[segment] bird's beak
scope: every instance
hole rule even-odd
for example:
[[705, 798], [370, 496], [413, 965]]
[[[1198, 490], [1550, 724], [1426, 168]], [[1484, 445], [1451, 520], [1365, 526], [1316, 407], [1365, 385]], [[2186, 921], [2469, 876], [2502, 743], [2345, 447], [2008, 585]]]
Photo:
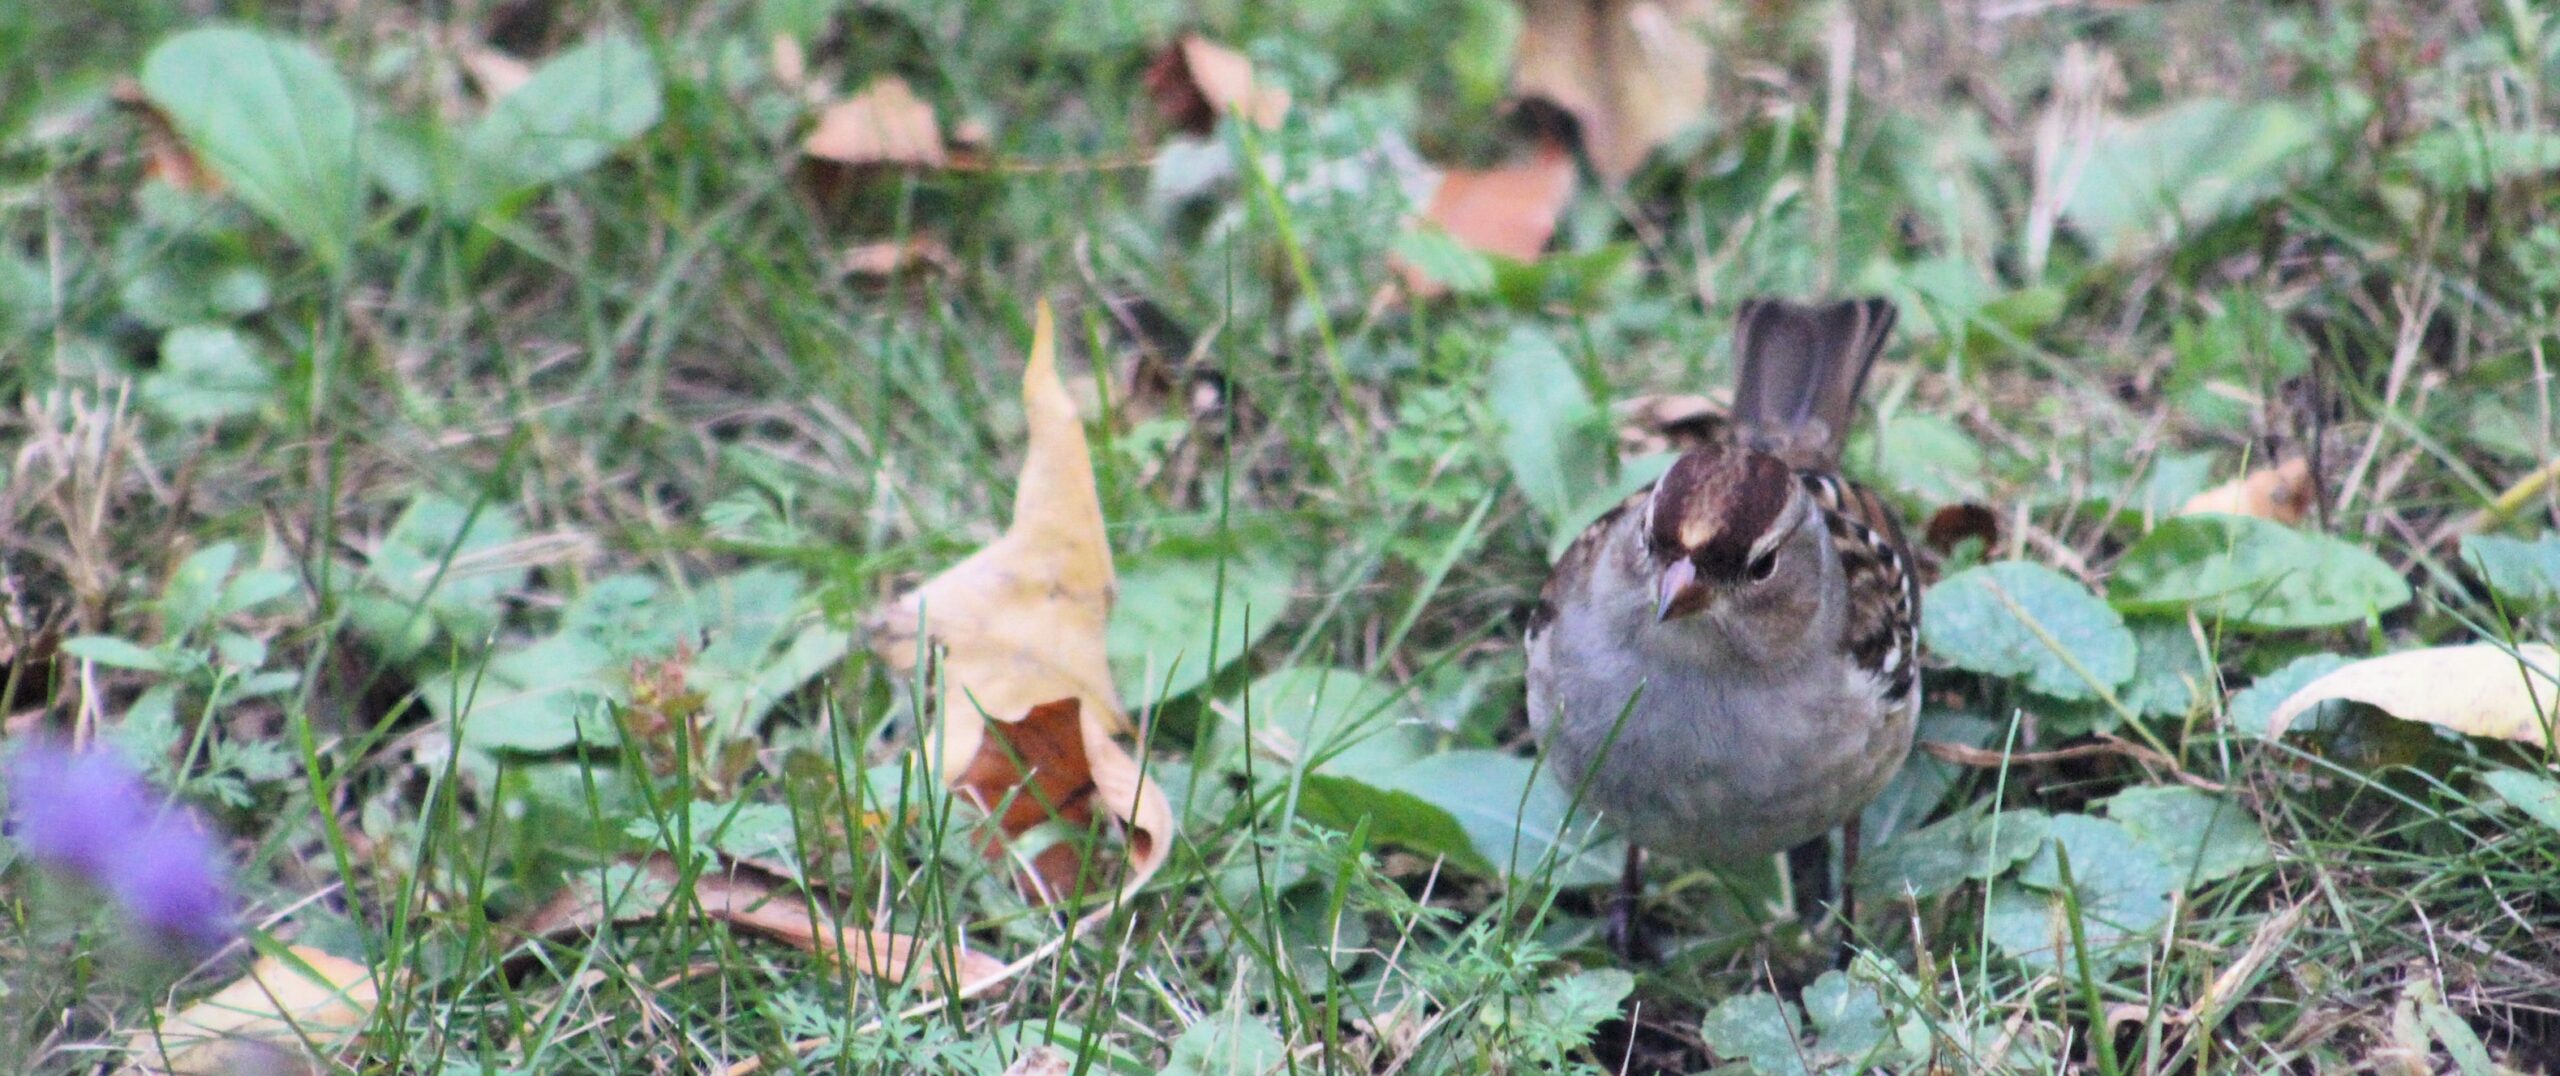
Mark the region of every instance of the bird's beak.
[[1684, 558], [1673, 562], [1661, 570], [1658, 582], [1657, 623], [1696, 613], [1705, 607], [1712, 598], [1707, 589], [1697, 584], [1695, 564]]

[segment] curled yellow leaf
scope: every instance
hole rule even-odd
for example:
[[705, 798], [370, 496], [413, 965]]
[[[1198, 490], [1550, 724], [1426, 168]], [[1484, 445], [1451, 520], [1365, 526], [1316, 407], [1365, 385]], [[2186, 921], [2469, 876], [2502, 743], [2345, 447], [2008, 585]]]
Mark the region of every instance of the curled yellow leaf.
[[2360, 702], [2405, 720], [2426, 722], [2464, 734], [2546, 745], [2553, 743], [2552, 713], [2560, 706], [2560, 652], [2545, 644], [2526, 644], [2514, 648], [2486, 643], [2419, 649], [2358, 661], [2317, 678], [2292, 694], [2271, 714], [2268, 736], [2280, 736], [2301, 715], [2321, 703], [2336, 700]]

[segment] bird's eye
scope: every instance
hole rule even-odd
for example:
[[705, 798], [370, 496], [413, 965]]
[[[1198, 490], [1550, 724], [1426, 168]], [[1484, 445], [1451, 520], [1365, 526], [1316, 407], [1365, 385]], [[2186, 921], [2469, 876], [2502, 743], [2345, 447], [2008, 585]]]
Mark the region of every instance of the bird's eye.
[[1755, 583], [1765, 581], [1773, 575], [1778, 565], [1779, 550], [1774, 548], [1751, 560], [1746, 567], [1747, 576], [1750, 581]]

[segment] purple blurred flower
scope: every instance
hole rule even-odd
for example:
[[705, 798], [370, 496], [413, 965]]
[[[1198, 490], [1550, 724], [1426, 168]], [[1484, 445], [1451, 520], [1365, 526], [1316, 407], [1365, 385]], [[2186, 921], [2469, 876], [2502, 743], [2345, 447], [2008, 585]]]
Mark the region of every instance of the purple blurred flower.
[[20, 750], [7, 766], [9, 795], [8, 832], [38, 863], [103, 888], [136, 920], [163, 937], [208, 949], [226, 942], [235, 932], [225, 863], [212, 837], [184, 809], [164, 806], [139, 773], [114, 753], [99, 748], [77, 752], [39, 743]]

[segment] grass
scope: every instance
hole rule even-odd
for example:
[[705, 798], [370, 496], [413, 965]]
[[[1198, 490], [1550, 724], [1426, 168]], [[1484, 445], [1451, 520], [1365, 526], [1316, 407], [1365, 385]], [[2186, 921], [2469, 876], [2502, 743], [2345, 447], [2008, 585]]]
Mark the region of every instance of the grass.
[[[1084, 1071], [1794, 1071], [2531, 1071], [2560, 1065], [2560, 837], [2476, 780], [2548, 757], [2350, 710], [2282, 742], [2250, 732], [2303, 661], [2481, 639], [2546, 639], [2552, 613], [2458, 539], [2547, 534], [2553, 499], [2524, 480], [2554, 456], [2548, 363], [2560, 274], [2546, 98], [2559, 39], [2532, 5], [1861, 5], [1854, 99], [1828, 135], [1823, 12], [1718, 9], [1716, 118], [1614, 192], [1583, 188], [1542, 271], [1498, 266], [1502, 287], [1402, 309], [1371, 303], [1412, 202], [1397, 161], [1494, 162], [1510, 150], [1476, 43], [1517, 32], [1509, 4], [1098, 5], [1047, 14], [964, 0], [866, 6], [635, 1], [505, 4], [467, 20], [385, 5], [236, 4], [221, 13], [317, 50], [396, 130], [461, 128], [478, 110], [449, 31], [541, 58], [613, 29], [646, 46], [664, 91], [660, 117], [597, 161], [462, 215], [372, 192], [343, 262], [327, 263], [272, 213], [149, 180], [144, 122], [107, 93], [202, 5], [0, 11], [0, 445], [0, 649], [8, 735], [70, 729], [119, 743], [229, 835], [251, 925], [377, 969], [388, 988], [342, 1065], [366, 1071], [1001, 1071], [1046, 1042]], [[1647, 912], [1670, 951], [1623, 980], [1598, 940], [1605, 899], [1574, 854], [1468, 857], [1416, 827], [1521, 811], [1418, 782], [1397, 812], [1327, 810], [1459, 750], [1527, 759], [1516, 632], [1564, 519], [1521, 496], [1505, 431], [1545, 422], [1559, 445], [1606, 444], [1589, 414], [1506, 410], [1484, 391], [1497, 363], [1546, 376], [1538, 401], [1706, 391], [1723, 383], [1734, 303], [1826, 281], [1895, 296], [1904, 321], [1848, 464], [1913, 523], [1959, 500], [1996, 505], [2003, 557], [2051, 566], [2054, 591], [2000, 593], [2013, 610], [2096, 608], [2138, 640], [2130, 677], [2096, 674], [2109, 633], [2033, 617], [2071, 697], [1934, 629], [1923, 737], [1974, 750], [1916, 760], [1867, 830], [1900, 882], [1871, 894], [1851, 975], [1824, 980], [1777, 875], [1656, 865]], [[1056, 303], [1123, 584], [1123, 693], [1150, 730], [1145, 757], [1183, 821], [1163, 873], [990, 997], [961, 1001], [859, 975], [766, 936], [687, 917], [610, 919], [579, 893], [706, 891], [747, 861], [790, 903], [1005, 959], [1047, 951], [1075, 913], [1028, 903], [918, 767], [914, 686], [866, 653], [860, 615], [993, 538], [1009, 510], [1024, 434], [1015, 390], [1035, 298]], [[2188, 495], [2252, 468], [2302, 457], [2320, 487], [2310, 522], [2414, 584], [2408, 603], [2274, 631], [2227, 602], [2117, 613], [2093, 597]], [[41, 1073], [112, 1067], [105, 1045], [242, 973], [246, 947], [180, 967], [30, 864], [0, 861], [0, 1052]], [[798, 158], [810, 108], [764, 66], [772, 33], [798, 34], [837, 91], [898, 72], [954, 127], [986, 129], [988, 166], [854, 172]], [[1243, 48], [1297, 98], [1287, 125], [1172, 143], [1141, 87], [1153, 51], [1187, 27]], [[949, 259], [882, 278], [842, 268], [849, 247], [931, 236]], [[1226, 748], [1244, 726], [1305, 734], [1321, 712], [1345, 735], [1304, 754]], [[1280, 693], [1267, 673], [1335, 669], [1321, 695]], [[2080, 153], [2076, 194], [2036, 164]], [[1277, 577], [1285, 603], [1248, 604], [1252, 579]]]

